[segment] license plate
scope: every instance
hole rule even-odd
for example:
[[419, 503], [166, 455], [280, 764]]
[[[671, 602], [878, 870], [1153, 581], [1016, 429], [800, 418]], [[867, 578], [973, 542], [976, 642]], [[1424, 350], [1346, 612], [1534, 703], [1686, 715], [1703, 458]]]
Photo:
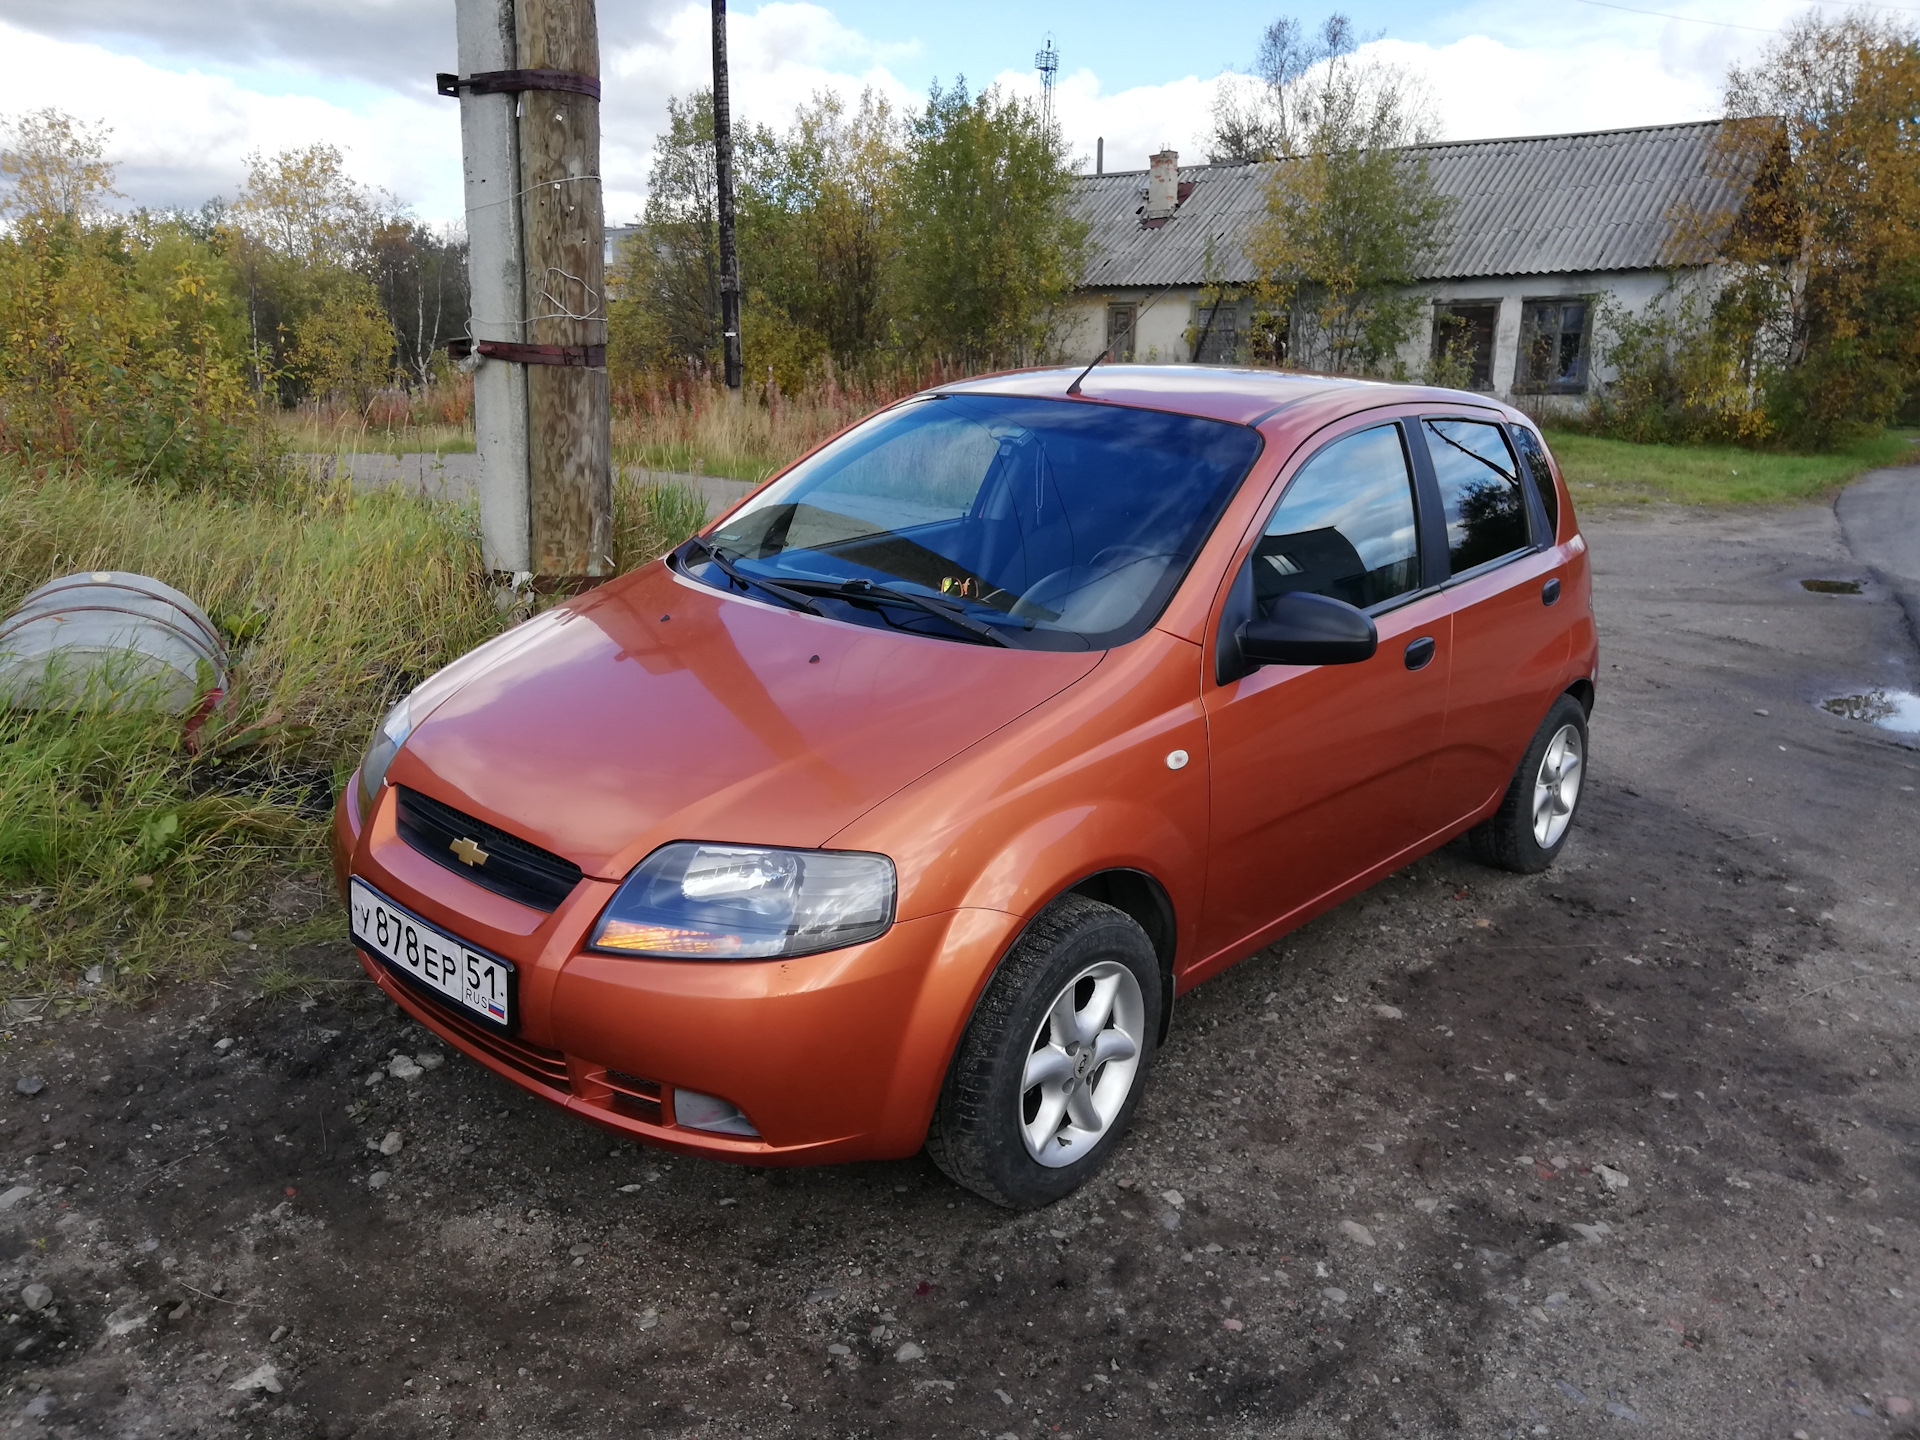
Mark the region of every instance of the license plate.
[[472, 948], [402, 910], [358, 879], [350, 880], [350, 928], [354, 937], [395, 969], [493, 1025], [510, 1027], [510, 965]]

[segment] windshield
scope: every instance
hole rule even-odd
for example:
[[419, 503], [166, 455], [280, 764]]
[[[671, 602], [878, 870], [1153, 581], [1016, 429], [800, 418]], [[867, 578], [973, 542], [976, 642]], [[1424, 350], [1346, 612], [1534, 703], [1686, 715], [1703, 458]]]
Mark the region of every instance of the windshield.
[[713, 585], [791, 604], [804, 596], [823, 615], [969, 642], [1055, 649], [1107, 648], [1138, 637], [1154, 622], [1261, 447], [1257, 433], [1237, 424], [1153, 411], [1067, 401], [967, 394], [926, 397], [876, 416], [797, 466], [707, 537], [712, 549], [690, 544], [678, 557], [686, 572]]

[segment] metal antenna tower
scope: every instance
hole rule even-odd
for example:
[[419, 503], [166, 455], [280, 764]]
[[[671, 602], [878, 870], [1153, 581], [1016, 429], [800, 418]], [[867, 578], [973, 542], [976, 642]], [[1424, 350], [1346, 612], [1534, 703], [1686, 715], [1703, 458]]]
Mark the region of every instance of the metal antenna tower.
[[1056, 73], [1059, 67], [1059, 53], [1049, 33], [1043, 48], [1036, 54], [1035, 65], [1042, 78], [1042, 93], [1041, 116], [1045, 132], [1051, 137], [1054, 132], [1053, 94]]

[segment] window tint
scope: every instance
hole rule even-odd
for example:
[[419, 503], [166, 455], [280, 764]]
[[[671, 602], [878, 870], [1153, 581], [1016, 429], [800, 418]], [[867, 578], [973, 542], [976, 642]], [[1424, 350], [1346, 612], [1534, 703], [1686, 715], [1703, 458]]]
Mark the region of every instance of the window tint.
[[[871, 418], [801, 462], [737, 510], [709, 538], [742, 574], [800, 587], [833, 619], [968, 640], [969, 631], [910, 603], [877, 602], [864, 594], [868, 586], [931, 598], [1026, 648], [1080, 649], [1124, 644], [1152, 625], [1261, 448], [1258, 433], [1242, 425], [1131, 407], [969, 393], [919, 398]], [[724, 589], [734, 583], [718, 566], [682, 555], [689, 575]]]
[[1511, 433], [1530, 471], [1543, 504], [1547, 520], [1547, 538], [1550, 543], [1557, 536], [1558, 520], [1558, 492], [1548, 456], [1543, 440], [1526, 426], [1515, 425], [1511, 427]]
[[1257, 601], [1263, 606], [1279, 595], [1307, 590], [1365, 608], [1418, 588], [1419, 567], [1411, 477], [1398, 427], [1387, 424], [1339, 440], [1315, 456], [1291, 482], [1256, 547], [1252, 561]]
[[961, 414], [934, 414], [921, 425], [897, 428], [879, 443], [855, 452], [809, 491], [807, 507], [796, 511], [787, 528], [784, 543], [791, 548], [823, 549], [843, 541], [963, 518], [973, 509], [979, 491], [1003, 446], [990, 430]]
[[1456, 574], [1527, 547], [1529, 541], [1528, 522], [1517, 462], [1498, 425], [1464, 420], [1428, 418], [1422, 422], [1444, 509], [1451, 569]]

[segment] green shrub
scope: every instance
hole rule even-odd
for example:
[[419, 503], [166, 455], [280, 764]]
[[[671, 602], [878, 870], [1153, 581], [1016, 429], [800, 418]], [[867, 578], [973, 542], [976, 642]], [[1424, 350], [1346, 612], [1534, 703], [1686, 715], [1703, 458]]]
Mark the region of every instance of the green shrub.
[[1750, 330], [1731, 294], [1709, 305], [1698, 290], [1659, 297], [1638, 313], [1614, 304], [1603, 304], [1597, 317], [1597, 359], [1613, 373], [1591, 400], [1585, 427], [1600, 434], [1641, 443], [1700, 443], [1758, 445], [1772, 437], [1762, 378], [1754, 362]]
[[252, 401], [230, 342], [231, 316], [217, 276], [218, 262], [203, 246], [167, 245], [163, 268], [155, 236], [136, 236], [119, 226], [85, 225], [64, 218], [22, 224], [0, 239], [0, 451], [40, 465], [82, 465], [171, 486], [226, 482], [256, 473], [262, 460]]

